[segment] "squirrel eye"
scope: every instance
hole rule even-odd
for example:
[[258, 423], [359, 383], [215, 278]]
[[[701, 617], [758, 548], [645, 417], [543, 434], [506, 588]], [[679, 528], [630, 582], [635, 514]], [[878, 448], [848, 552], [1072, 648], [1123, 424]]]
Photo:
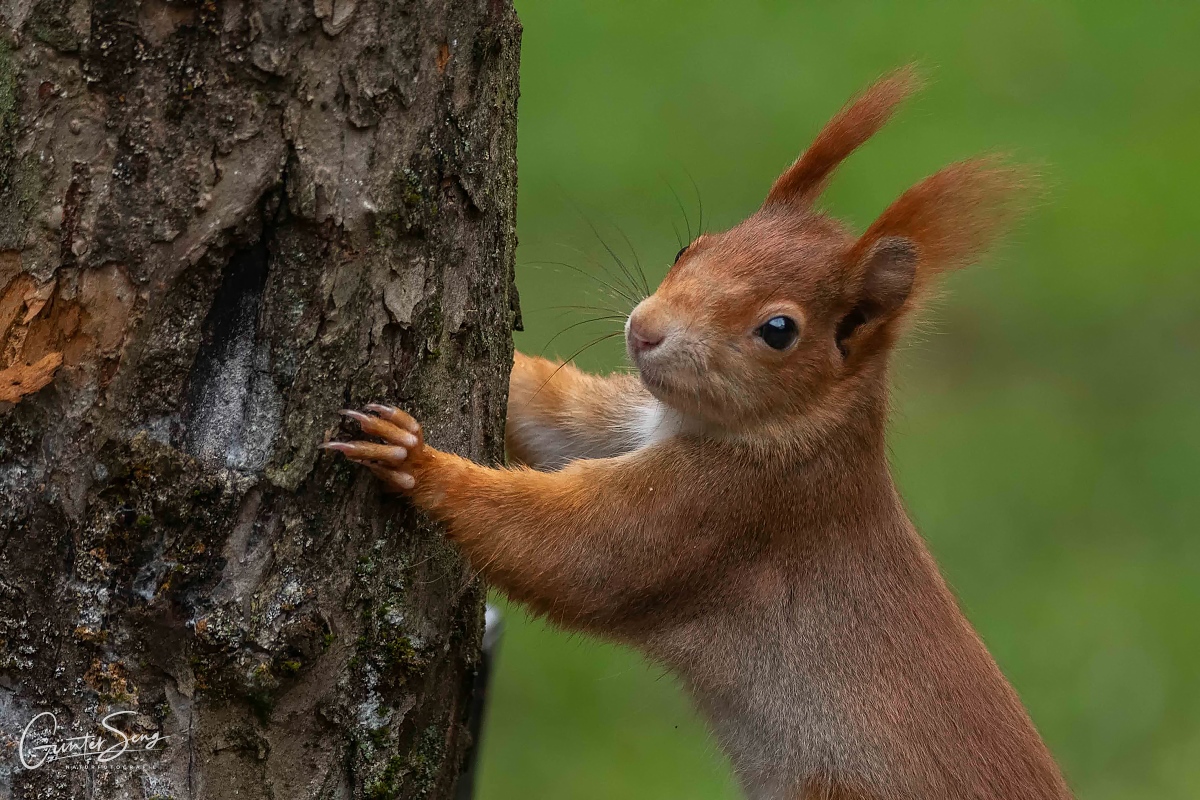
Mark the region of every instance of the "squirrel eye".
[[776, 316], [761, 325], [756, 332], [766, 344], [776, 350], [784, 350], [795, 342], [798, 337], [798, 327], [795, 321], [785, 316]]
[[686, 247], [681, 248], [676, 255], [673, 263], [677, 263], [682, 256], [687, 250], [689, 246], [684, 246]]

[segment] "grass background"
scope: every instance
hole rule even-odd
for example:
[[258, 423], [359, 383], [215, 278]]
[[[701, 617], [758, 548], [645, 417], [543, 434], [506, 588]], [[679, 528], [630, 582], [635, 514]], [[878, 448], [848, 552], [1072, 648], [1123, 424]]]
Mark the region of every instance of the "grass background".
[[[534, 262], [563, 261], [601, 273], [591, 263], [607, 257], [583, 216], [616, 248], [627, 234], [652, 279], [660, 277], [679, 246], [671, 227], [685, 224], [667, 183], [678, 191], [696, 227], [698, 186], [707, 229], [728, 227], [757, 207], [772, 179], [853, 93], [895, 65], [918, 61], [931, 83], [891, 126], [844, 166], [826, 197], [825, 206], [861, 227], [907, 186], [951, 160], [998, 149], [1040, 167], [1049, 189], [1008, 244], [982, 265], [950, 278], [945, 297], [897, 358], [892, 462], [907, 503], [971, 618], [1022, 696], [1081, 799], [1200, 798], [1200, 258], [1200, 4], [1105, 2], [662, 2], [517, 0], [525, 28], [520, 109], [519, 282], [527, 326], [517, 346], [541, 353], [553, 336], [580, 319], [552, 306], [612, 302], [578, 273]], [[737, 793], [726, 764], [675, 684], [630, 652], [563, 634], [510, 608], [484, 749], [481, 800], [520, 798], [734, 798]], [[598, 322], [566, 331], [545, 352], [565, 357], [610, 327]], [[618, 338], [581, 354], [581, 367], [604, 371], [624, 362]]]

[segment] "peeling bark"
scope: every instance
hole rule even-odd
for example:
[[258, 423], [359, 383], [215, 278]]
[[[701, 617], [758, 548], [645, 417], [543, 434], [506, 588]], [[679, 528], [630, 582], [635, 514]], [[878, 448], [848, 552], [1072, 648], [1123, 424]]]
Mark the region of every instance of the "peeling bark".
[[[481, 588], [451, 548], [402, 501], [382, 496], [368, 475], [316, 449], [340, 427], [337, 409], [386, 398], [418, 411], [435, 443], [485, 462], [499, 460], [516, 299], [513, 283], [518, 22], [508, 1], [380, 0], [0, 0], [0, 745], [0, 796], [22, 798], [449, 798], [471, 741], [465, 725], [483, 621]], [[113, 724], [125, 732], [170, 737], [151, 751], [133, 749], [106, 764], [91, 756], [23, 768], [15, 754], [23, 729], [36, 713], [53, 712], [63, 736], [115, 735], [98, 727], [105, 714], [129, 710]]]

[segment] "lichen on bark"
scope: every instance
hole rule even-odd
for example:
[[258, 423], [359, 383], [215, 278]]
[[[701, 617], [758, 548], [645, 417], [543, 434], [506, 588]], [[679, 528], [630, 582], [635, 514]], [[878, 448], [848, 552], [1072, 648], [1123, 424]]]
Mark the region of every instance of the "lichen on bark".
[[87, 759], [28, 770], [11, 758], [0, 763], [0, 796], [178, 798], [449, 797], [469, 743], [464, 724], [482, 624], [482, 589], [437, 531], [402, 501], [384, 496], [368, 476], [320, 453], [316, 445], [339, 432], [338, 408], [386, 398], [417, 411], [437, 444], [485, 462], [499, 460], [514, 323], [515, 112], [520, 28], [510, 3], [254, 0], [229, 3], [107, 0], [11, 0], [0, 5], [0, 374], [20, 377], [0, 399], [0, 738], [12, 748], [32, 715], [50, 710], [71, 734], [97, 733], [104, 714], [129, 709], [125, 730], [170, 736], [157, 751], [125, 754], [117, 770]]

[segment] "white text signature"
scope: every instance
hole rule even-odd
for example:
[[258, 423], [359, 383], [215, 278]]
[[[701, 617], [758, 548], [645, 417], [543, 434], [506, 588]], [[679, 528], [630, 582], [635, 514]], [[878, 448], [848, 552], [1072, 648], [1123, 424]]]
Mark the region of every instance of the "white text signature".
[[56, 738], [59, 728], [55, 715], [51, 712], [43, 712], [37, 715], [26, 725], [19, 742], [19, 754], [22, 765], [27, 769], [36, 769], [54, 761], [76, 758], [95, 758], [98, 763], [106, 763], [129, 751], [152, 751], [160, 749], [160, 745], [169, 738], [156, 731], [149, 734], [140, 733], [134, 734], [124, 732], [109, 723], [116, 718], [128, 715], [135, 715], [135, 711], [119, 711], [108, 714], [100, 722], [101, 727], [113, 736], [111, 740], [102, 734], [87, 734], [66, 738]]

